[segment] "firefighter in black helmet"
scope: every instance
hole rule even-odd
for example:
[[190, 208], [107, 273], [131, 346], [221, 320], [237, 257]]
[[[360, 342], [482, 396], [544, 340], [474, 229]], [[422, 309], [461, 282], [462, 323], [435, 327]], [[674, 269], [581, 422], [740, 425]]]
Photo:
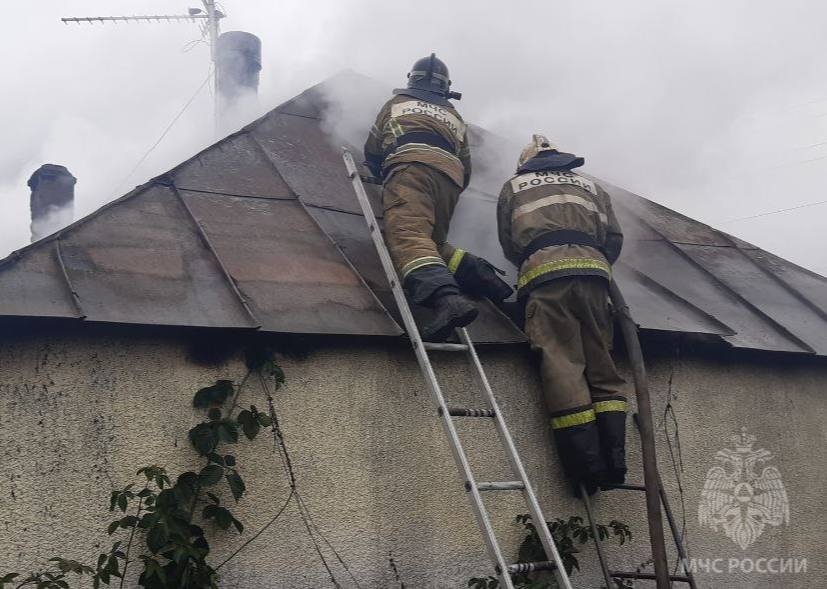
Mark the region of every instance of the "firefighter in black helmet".
[[447, 243], [449, 224], [460, 194], [470, 181], [471, 167], [466, 125], [449, 100], [462, 97], [452, 90], [448, 67], [433, 54], [417, 61], [408, 75], [407, 88], [393, 90], [394, 96], [381, 108], [364, 147], [366, 163], [374, 175], [384, 180], [383, 203], [386, 242], [407, 294], [413, 302], [434, 309], [433, 319], [421, 328], [424, 339], [439, 341], [449, 337], [455, 328], [465, 326], [476, 318], [479, 310], [465, 294], [487, 297], [501, 303], [513, 290], [498, 277], [496, 269], [484, 260]]

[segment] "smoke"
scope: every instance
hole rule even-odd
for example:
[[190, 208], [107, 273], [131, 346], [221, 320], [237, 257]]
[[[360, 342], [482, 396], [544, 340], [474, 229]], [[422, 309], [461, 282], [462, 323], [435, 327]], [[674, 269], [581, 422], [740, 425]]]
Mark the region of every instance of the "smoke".
[[[385, 90], [403, 84], [405, 72], [416, 59], [434, 51], [450, 65], [455, 89], [465, 94], [458, 106], [466, 120], [491, 130], [518, 149], [491, 159], [510, 168], [520, 148], [535, 132], [543, 132], [564, 149], [584, 155], [588, 172], [751, 241], [807, 266], [827, 272], [827, 251], [816, 242], [827, 227], [823, 206], [738, 222], [731, 219], [820, 200], [827, 164], [827, 94], [827, 62], [818, 57], [824, 53], [827, 5], [813, 0], [794, 0], [781, 4], [769, 0], [695, 1], [634, 0], [620, 5], [593, 0], [454, 3], [425, 0], [409, 5], [376, 0], [285, 2], [224, 0], [225, 29], [247, 30], [263, 38], [260, 110], [266, 110], [346, 67], [378, 80]], [[66, 164], [78, 178], [77, 206], [80, 216], [191, 155], [212, 140], [211, 99], [205, 91], [124, 186], [117, 187], [206, 75], [207, 54], [203, 43], [184, 54], [181, 47], [200, 34], [192, 25], [63, 26], [56, 19], [66, 11], [66, 3], [47, 0], [5, 7], [7, 20], [21, 23], [4, 34], [6, 92], [0, 123], [10, 140], [0, 146], [0, 254], [26, 242], [25, 178], [44, 161]], [[346, 89], [366, 113], [340, 119], [334, 131], [359, 148], [378, 105], [371, 94], [358, 87]], [[87, 0], [71, 8], [90, 15], [137, 11], [133, 3]], [[151, 13], [171, 10], [168, 1], [142, 0], [141, 9]], [[498, 192], [501, 178], [485, 178], [486, 192]], [[24, 35], [38, 30], [36, 45]]]
[[72, 222], [74, 217], [74, 209], [73, 204], [61, 207], [51, 206], [44, 215], [32, 220], [30, 227], [31, 227], [32, 242], [52, 234], [58, 231]]

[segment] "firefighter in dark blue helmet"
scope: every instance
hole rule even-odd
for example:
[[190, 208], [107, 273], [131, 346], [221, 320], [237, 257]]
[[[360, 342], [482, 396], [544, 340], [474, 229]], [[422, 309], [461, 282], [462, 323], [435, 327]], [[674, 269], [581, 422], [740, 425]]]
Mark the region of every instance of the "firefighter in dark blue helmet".
[[450, 221], [461, 192], [470, 183], [471, 165], [466, 123], [449, 100], [462, 96], [450, 90], [451, 82], [447, 66], [433, 54], [417, 61], [408, 75], [407, 88], [394, 90], [394, 95], [380, 110], [364, 148], [367, 165], [375, 176], [383, 179], [383, 206], [386, 243], [407, 294], [413, 302], [434, 309], [433, 319], [421, 328], [423, 338], [433, 341], [445, 340], [457, 328], [469, 324], [479, 314], [475, 304], [466, 295], [487, 297], [498, 303], [508, 297], [513, 290], [497, 276], [496, 269], [484, 260], [449, 244], [447, 238]]

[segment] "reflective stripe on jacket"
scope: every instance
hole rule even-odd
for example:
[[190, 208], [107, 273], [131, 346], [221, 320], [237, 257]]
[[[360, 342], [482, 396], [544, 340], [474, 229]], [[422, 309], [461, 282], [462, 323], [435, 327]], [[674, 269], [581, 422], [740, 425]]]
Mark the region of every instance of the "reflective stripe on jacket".
[[[467, 139], [467, 127], [458, 112], [451, 106], [441, 106], [403, 94], [397, 94], [382, 107], [370, 132], [364, 148], [367, 161], [381, 166], [384, 171], [397, 164], [416, 162], [428, 165], [445, 174], [462, 189], [467, 185], [471, 172], [470, 152]], [[443, 143], [451, 146], [451, 150], [421, 142], [406, 143], [397, 147], [397, 139], [409, 133], [420, 133], [437, 135]]]
[[[498, 234], [505, 256], [519, 268], [518, 292], [521, 297], [538, 285], [558, 277], [577, 275], [593, 275], [611, 279], [611, 264], [619, 255], [622, 233], [612, 207], [609, 195], [596, 183], [572, 171], [539, 171], [519, 174], [504, 184], [498, 202]], [[569, 244], [548, 246], [532, 253], [524, 260], [529, 244], [542, 235], [564, 230], [581, 232], [592, 238], [599, 247]]]

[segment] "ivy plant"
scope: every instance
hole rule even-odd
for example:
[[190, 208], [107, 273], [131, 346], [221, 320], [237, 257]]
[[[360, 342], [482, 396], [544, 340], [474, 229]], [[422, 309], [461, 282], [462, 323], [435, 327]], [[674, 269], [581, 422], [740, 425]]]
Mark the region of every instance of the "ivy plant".
[[193, 407], [205, 413], [205, 419], [188, 430], [188, 440], [203, 462], [199, 469], [180, 473], [173, 481], [165, 468], [156, 465], [146, 466], [136, 471], [140, 481], [111, 492], [109, 510], [118, 516], [107, 526], [107, 534], [118, 537], [108, 551], [99, 554], [93, 567], [60, 557], [50, 558], [46, 569], [28, 574], [0, 572], [0, 589], [71, 589], [70, 580], [90, 576], [94, 589], [116, 586], [123, 589], [130, 567], [138, 567], [138, 585], [147, 589], [217, 589], [217, 571], [207, 560], [211, 551], [206, 531], [213, 529], [243, 533], [244, 527], [231, 510], [233, 504], [222, 499], [221, 488], [227, 489], [236, 504], [247, 492], [238, 462], [230, 448], [243, 438], [254, 440], [261, 428], [273, 425], [271, 415], [260, 411], [254, 404], [243, 409], [239, 404], [239, 397], [246, 382], [254, 373], [273, 377], [277, 386], [284, 382], [284, 374], [268, 353], [247, 353], [248, 373], [239, 385], [227, 379], [197, 390], [193, 398]]
[[[580, 571], [580, 564], [576, 555], [580, 552], [578, 546], [593, 540], [594, 536], [590, 526], [584, 524], [583, 519], [578, 516], [572, 516], [565, 520], [559, 518], [546, 523], [557, 548], [567, 574], [571, 575], [575, 569]], [[515, 517], [516, 523], [522, 525], [526, 534], [519, 548], [518, 555], [518, 562], [525, 563], [549, 560], [542, 545], [536, 528], [529, 514], [521, 514]], [[558, 585], [548, 574], [538, 573], [514, 574], [512, 578], [517, 589], [557, 589]], [[600, 542], [614, 537], [621, 546], [633, 537], [628, 525], [613, 519], [608, 525], [596, 524]], [[466, 586], [471, 589], [499, 589], [501, 585], [497, 578], [489, 576], [470, 579]]]

